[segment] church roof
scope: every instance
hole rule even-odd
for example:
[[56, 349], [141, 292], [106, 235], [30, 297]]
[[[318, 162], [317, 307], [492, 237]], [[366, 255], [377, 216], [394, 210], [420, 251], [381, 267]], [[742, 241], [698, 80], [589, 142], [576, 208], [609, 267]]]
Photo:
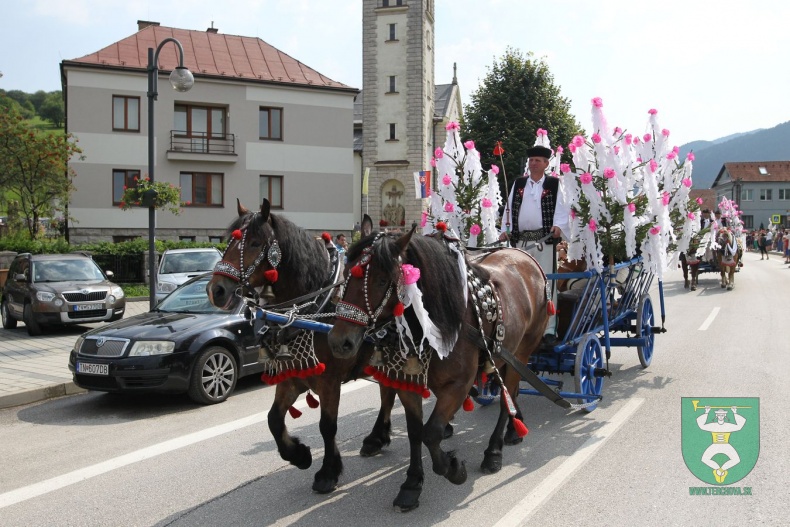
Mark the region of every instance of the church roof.
[[[220, 34], [216, 28], [210, 28], [205, 31], [189, 30], [161, 26], [156, 22], [138, 21], [138, 32], [95, 52], [76, 59], [62, 61], [65, 65], [73, 64], [121, 70], [146, 70], [148, 63], [148, 48], [154, 48], [166, 38], [176, 38], [184, 47], [184, 65], [196, 75], [230, 78], [251, 82], [279, 83], [343, 89], [354, 89], [349, 86], [329, 78], [267, 43], [259, 38]], [[169, 72], [178, 65], [178, 55], [176, 46], [167, 44], [159, 52], [159, 68]]]

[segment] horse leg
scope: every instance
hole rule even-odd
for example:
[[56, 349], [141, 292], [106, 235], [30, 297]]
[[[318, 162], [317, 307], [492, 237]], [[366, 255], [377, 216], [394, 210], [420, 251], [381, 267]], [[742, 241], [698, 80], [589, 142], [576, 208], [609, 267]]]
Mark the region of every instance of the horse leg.
[[[523, 441], [523, 437], [519, 437], [512, 425], [505, 398], [500, 395], [500, 414], [497, 423], [489, 441], [489, 445], [484, 454], [484, 459], [480, 467], [484, 473], [491, 474], [498, 472], [502, 466], [502, 449], [504, 444], [510, 445], [519, 443]], [[504, 383], [516, 408], [516, 418], [523, 420], [521, 412], [516, 402], [515, 394], [517, 395], [520, 378], [517, 372], [511, 368], [502, 368], [499, 373], [504, 373]], [[503, 432], [507, 426], [507, 434], [503, 437]]]
[[699, 264], [695, 265], [690, 266], [691, 275], [691, 279], [690, 290], [694, 292], [697, 288], [698, 280]]
[[382, 448], [390, 444], [391, 440], [390, 434], [391, 430], [391, 412], [395, 399], [396, 391], [393, 389], [380, 384], [380, 389], [381, 407], [377, 419], [371, 432], [363, 441], [363, 445], [360, 451], [361, 457], [370, 457], [381, 453]]
[[298, 468], [304, 470], [311, 466], [312, 460], [309, 447], [301, 443], [299, 439], [289, 435], [285, 422], [285, 416], [288, 409], [305, 389], [297, 386], [294, 380], [288, 380], [277, 384], [274, 402], [268, 414], [268, 425], [282, 459], [294, 465]]
[[340, 379], [336, 377], [322, 377], [322, 381], [313, 389], [318, 393], [320, 400], [321, 415], [319, 423], [319, 427], [324, 443], [324, 456], [321, 468], [315, 475], [312, 488], [316, 493], [325, 494], [331, 492], [336, 489], [339, 477], [343, 470], [342, 459], [336, 442], [337, 424], [340, 394]]
[[728, 283], [727, 290], [732, 290], [734, 287], [735, 275], [735, 271], [737, 264], [735, 261], [735, 265], [729, 267], [728, 273], [729, 277]]
[[422, 461], [423, 416], [421, 395], [407, 391], [399, 391], [398, 395], [404, 407], [407, 425], [407, 431], [410, 448], [410, 463], [406, 473], [407, 477], [405, 482], [401, 486], [399, 492], [392, 505], [399, 508], [401, 512], [407, 512], [418, 507], [424, 480], [424, 471]]
[[[681, 257], [681, 263], [684, 280], [684, 288], [688, 290], [690, 286], [689, 275], [689, 266], [685, 258], [686, 257]], [[692, 277], [693, 280], [693, 274]]]
[[456, 384], [445, 386], [445, 391], [437, 394], [437, 402], [431, 415], [423, 429], [423, 442], [429, 450], [432, 460], [434, 473], [443, 476], [452, 483], [459, 485], [465, 482], [467, 478], [465, 463], [457, 458], [454, 451], [446, 452], [441, 449], [441, 443], [447, 428], [447, 424], [468, 394], [468, 387]]

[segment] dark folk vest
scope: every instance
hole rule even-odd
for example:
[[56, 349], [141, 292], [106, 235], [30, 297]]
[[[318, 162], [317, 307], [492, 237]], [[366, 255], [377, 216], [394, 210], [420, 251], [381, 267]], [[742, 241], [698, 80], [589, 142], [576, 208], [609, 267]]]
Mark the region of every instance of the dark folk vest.
[[[541, 237], [548, 235], [552, 226], [558, 194], [559, 180], [557, 177], [546, 176], [543, 183], [543, 190], [541, 198], [542, 233]], [[513, 232], [517, 238], [521, 230], [518, 225], [518, 221], [520, 210], [523, 200], [523, 195], [530, 176], [524, 176], [517, 179], [514, 184], [513, 193], [511, 218], [513, 222]]]

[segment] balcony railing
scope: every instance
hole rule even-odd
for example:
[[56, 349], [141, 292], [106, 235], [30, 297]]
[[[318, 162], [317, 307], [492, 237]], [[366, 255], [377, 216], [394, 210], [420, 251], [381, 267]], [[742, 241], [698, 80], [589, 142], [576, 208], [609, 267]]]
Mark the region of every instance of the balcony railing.
[[170, 139], [170, 150], [176, 152], [214, 154], [235, 154], [235, 134], [230, 134], [219, 135], [202, 132], [192, 132], [188, 135], [186, 131], [176, 130], [171, 130]]

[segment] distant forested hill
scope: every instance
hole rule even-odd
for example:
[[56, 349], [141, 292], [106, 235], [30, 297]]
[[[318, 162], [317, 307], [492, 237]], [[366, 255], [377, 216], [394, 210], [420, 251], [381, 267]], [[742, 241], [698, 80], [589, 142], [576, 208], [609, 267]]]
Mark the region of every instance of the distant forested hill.
[[790, 160], [790, 122], [785, 122], [773, 128], [735, 134], [712, 141], [694, 141], [681, 146], [681, 159], [685, 159], [685, 155], [690, 151], [694, 152], [695, 158], [693, 172], [694, 188], [702, 189], [709, 188], [715, 179], [724, 163], [740, 161], [777, 161]]

